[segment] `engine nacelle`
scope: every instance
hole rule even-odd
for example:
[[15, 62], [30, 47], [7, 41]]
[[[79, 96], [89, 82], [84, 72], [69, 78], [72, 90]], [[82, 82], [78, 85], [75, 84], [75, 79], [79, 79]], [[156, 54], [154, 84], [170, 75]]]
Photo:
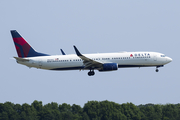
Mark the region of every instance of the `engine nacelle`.
[[118, 64], [116, 63], [107, 63], [103, 64], [102, 70], [101, 68], [99, 71], [109, 71], [118, 70]]

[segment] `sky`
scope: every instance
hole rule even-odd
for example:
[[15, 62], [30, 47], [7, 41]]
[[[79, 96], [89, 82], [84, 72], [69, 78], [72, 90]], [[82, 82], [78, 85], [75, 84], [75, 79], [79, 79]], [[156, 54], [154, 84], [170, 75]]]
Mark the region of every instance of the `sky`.
[[[155, 104], [166, 104], [170, 103], [175, 104], [179, 103], [180, 97], [179, 93], [180, 89], [179, 63], [180, 39], [180, 0], [175, 0], [171, 1], [167, 0], [153, 0], [149, 1], [139, 0], [134, 1], [126, 0], [115, 0], [111, 1], [107, 0], [50, 0], [33, 0], [29, 1], [25, 0], [0, 0], [0, 27], [1, 45], [1, 54], [0, 58], [1, 62], [0, 77], [0, 104], [9, 101], [15, 104], [21, 104], [26, 103], [30, 104], [35, 100], [41, 101], [45, 104], [53, 102], [60, 104], [66, 103], [71, 105], [74, 104], [82, 106], [89, 101], [102, 101], [106, 100], [121, 104], [131, 102], [136, 105], [152, 103]], [[121, 68], [117, 71], [107, 72], [102, 72], [96, 71], [95, 76], [88, 77], [87, 70], [83, 71], [76, 70], [72, 71], [53, 71], [30, 68], [17, 64], [13, 57], [17, 55], [11, 35], [9, 30], [17, 30], [28, 42], [31, 46], [39, 52], [55, 55], [60, 55], [60, 47], [64, 50], [66, 54], [75, 54], [73, 46], [75, 44], [82, 54], [97, 53], [104, 53], [126, 51], [130, 52], [135, 51], [150, 51], [163, 53], [172, 58], [172, 62], [159, 69], [158, 73], [155, 72], [155, 67], [143, 68]]]

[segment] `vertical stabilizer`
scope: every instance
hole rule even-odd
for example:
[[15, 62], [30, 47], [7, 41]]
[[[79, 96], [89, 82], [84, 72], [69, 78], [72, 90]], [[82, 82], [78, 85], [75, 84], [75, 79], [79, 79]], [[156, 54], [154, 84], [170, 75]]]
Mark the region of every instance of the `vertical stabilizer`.
[[42, 56], [48, 56], [47, 54], [39, 53], [34, 50], [26, 41], [16, 30], [11, 30], [11, 33], [15, 46], [18, 56], [18, 57], [23, 58], [29, 57]]

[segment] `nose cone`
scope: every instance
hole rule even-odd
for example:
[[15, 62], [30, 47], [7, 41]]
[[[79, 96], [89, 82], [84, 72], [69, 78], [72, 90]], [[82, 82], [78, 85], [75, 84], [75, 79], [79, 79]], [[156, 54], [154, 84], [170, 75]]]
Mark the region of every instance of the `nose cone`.
[[173, 60], [169, 57], [168, 56], [166, 60], [168, 63], [172, 61]]

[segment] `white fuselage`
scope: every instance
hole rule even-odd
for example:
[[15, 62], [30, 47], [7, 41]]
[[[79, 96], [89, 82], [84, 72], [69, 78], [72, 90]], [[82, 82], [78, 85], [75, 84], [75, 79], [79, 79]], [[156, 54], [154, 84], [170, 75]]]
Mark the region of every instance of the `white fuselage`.
[[[155, 66], [159, 67], [164, 65], [172, 61], [172, 59], [168, 57], [163, 54], [155, 52], [122, 52], [118, 53], [108, 53], [88, 54], [82, 54], [85, 56], [95, 61], [97, 61], [103, 63], [117, 63], [119, 68], [124, 67], [146, 67]], [[33, 57], [24, 58], [30, 60], [28, 61], [19, 61], [17, 60], [18, 63], [21, 64], [25, 65], [29, 67], [33, 67], [42, 69], [53, 70], [77, 70], [86, 69], [84, 65], [83, 60], [80, 58], [75, 54], [71, 55], [59, 55], [49, 56]]]

